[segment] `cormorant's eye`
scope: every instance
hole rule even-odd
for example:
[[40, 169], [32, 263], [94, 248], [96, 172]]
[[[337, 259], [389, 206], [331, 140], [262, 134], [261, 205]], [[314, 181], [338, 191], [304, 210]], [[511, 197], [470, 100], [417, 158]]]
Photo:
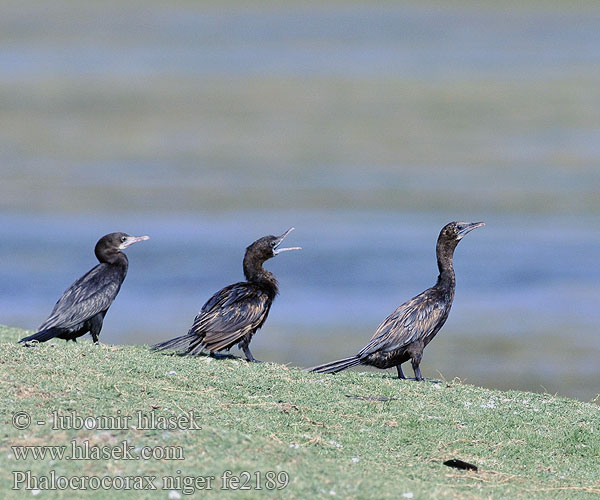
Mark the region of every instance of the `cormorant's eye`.
[[270, 246], [274, 248], [276, 245], [276, 241], [274, 240], [275, 241], [271, 241]]
[[457, 229], [460, 231], [465, 227], [462, 225], [457, 225]]
[[121, 237], [121, 242], [124, 242], [128, 239], [124, 236]]

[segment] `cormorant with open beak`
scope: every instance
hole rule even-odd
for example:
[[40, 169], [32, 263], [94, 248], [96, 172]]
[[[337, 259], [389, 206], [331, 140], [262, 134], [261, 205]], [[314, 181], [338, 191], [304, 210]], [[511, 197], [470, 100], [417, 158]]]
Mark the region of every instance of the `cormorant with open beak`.
[[280, 236], [264, 236], [247, 247], [243, 262], [243, 271], [247, 281], [230, 285], [215, 293], [203, 306], [187, 334], [153, 346], [153, 349], [159, 351], [169, 349], [182, 350], [184, 355], [197, 355], [204, 350], [209, 352], [212, 357], [219, 357], [217, 353], [228, 350], [237, 343], [249, 362], [256, 362], [249, 348], [252, 337], [265, 322], [274, 299], [278, 293], [278, 284], [274, 275], [263, 268], [263, 262], [285, 251], [300, 250], [300, 247], [280, 248], [282, 242], [294, 228], [290, 229]]
[[439, 274], [436, 284], [403, 304], [381, 323], [369, 343], [353, 356], [314, 367], [310, 371], [321, 373], [335, 373], [355, 365], [367, 365], [382, 369], [397, 367], [398, 378], [405, 379], [401, 365], [410, 359], [416, 380], [423, 381], [420, 366], [423, 350], [443, 326], [450, 312], [455, 290], [455, 275], [453, 267], [453, 253], [460, 240], [473, 229], [486, 225], [482, 222], [473, 223], [463, 222], [451, 222], [442, 228], [437, 241], [436, 251]]
[[149, 236], [136, 237], [120, 232], [106, 234], [97, 243], [95, 247], [95, 254], [100, 263], [72, 284], [63, 294], [55, 305], [49, 317], [42, 323], [37, 332], [20, 340], [20, 344], [32, 341], [44, 342], [56, 337], [62, 339], [75, 341], [79, 337], [89, 332], [94, 342], [98, 342], [98, 336], [101, 330], [105, 315], [118, 293], [128, 271], [128, 258], [122, 251], [136, 242], [148, 240]]

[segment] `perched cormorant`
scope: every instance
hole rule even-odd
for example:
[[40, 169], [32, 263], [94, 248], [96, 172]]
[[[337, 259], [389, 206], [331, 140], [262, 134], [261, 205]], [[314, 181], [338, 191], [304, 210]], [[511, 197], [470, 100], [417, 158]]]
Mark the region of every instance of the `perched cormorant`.
[[398, 308], [380, 324], [369, 343], [353, 356], [314, 367], [310, 371], [321, 373], [335, 373], [356, 365], [367, 365], [382, 369], [397, 367], [398, 378], [405, 379], [400, 365], [410, 359], [417, 381], [423, 380], [419, 366], [424, 348], [440, 330], [448, 317], [454, 296], [455, 286], [455, 275], [452, 262], [454, 251], [459, 241], [473, 229], [484, 226], [483, 222], [472, 223], [462, 222], [451, 222], [442, 228], [437, 241], [436, 251], [439, 274], [436, 284], [403, 304]]
[[204, 349], [214, 357], [219, 357], [216, 352], [228, 350], [236, 344], [242, 349], [248, 361], [256, 362], [249, 348], [251, 338], [266, 320], [273, 301], [278, 292], [278, 284], [274, 275], [261, 266], [265, 261], [285, 251], [302, 249], [300, 247], [278, 248], [283, 240], [294, 228], [293, 227], [280, 236], [264, 236], [247, 247], [243, 262], [243, 271], [247, 281], [230, 285], [215, 293], [203, 306], [187, 334], [153, 346], [152, 349], [159, 351], [169, 349], [183, 350], [184, 355], [197, 355]]
[[50, 315], [42, 324], [36, 333], [22, 339], [20, 343], [32, 341], [44, 342], [56, 337], [67, 340], [73, 340], [89, 332], [94, 342], [98, 342], [98, 336], [101, 330], [104, 317], [119, 291], [128, 269], [128, 258], [120, 251], [137, 242], [148, 240], [149, 236], [136, 237], [120, 232], [106, 234], [97, 243], [95, 247], [95, 254], [100, 263], [74, 282], [63, 294], [54, 307]]

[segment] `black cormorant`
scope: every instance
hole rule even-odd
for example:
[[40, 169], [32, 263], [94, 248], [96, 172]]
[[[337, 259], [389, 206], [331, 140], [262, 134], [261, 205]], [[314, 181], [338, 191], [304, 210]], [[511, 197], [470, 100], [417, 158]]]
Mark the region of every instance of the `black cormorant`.
[[148, 240], [148, 236], [135, 237], [121, 232], [106, 234], [97, 243], [95, 247], [95, 254], [100, 263], [72, 284], [63, 294], [54, 307], [51, 314], [42, 324], [36, 333], [22, 339], [20, 343], [32, 341], [44, 342], [56, 337], [67, 340], [73, 340], [89, 332], [94, 342], [98, 342], [98, 336], [101, 330], [104, 317], [119, 291], [128, 269], [128, 258], [120, 251], [137, 242]]
[[400, 365], [410, 359], [417, 381], [423, 380], [419, 366], [424, 348], [434, 337], [445, 323], [453, 301], [455, 288], [455, 275], [452, 262], [454, 251], [459, 241], [473, 229], [484, 226], [483, 222], [472, 223], [462, 222], [451, 222], [442, 228], [437, 241], [436, 251], [439, 274], [436, 284], [400, 306], [380, 324], [369, 343], [353, 356], [314, 367], [310, 371], [321, 373], [335, 373], [355, 365], [367, 365], [382, 369], [397, 367], [398, 378], [405, 379]]
[[249, 362], [256, 362], [249, 348], [249, 344], [253, 335], [262, 326], [266, 319], [273, 301], [278, 292], [278, 284], [274, 275], [262, 267], [263, 262], [285, 251], [297, 250], [301, 247], [279, 248], [283, 240], [294, 228], [290, 229], [280, 236], [264, 236], [247, 247], [243, 262], [243, 271], [247, 281], [230, 285], [215, 293], [203, 306], [187, 334], [155, 345], [151, 348], [158, 351], [169, 349], [182, 350], [184, 355], [197, 355], [204, 349], [214, 357], [220, 357], [215, 353], [228, 350], [237, 343]]

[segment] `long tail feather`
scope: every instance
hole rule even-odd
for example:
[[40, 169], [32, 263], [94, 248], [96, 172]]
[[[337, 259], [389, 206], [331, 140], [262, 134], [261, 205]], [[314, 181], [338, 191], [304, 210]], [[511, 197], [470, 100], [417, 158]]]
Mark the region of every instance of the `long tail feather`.
[[361, 364], [361, 360], [359, 356], [355, 355], [350, 357], [334, 361], [310, 368], [309, 367], [309, 371], [319, 373], [336, 373], [343, 370], [347, 369], [347, 368]]
[[183, 350], [188, 352], [194, 347], [193, 344], [194, 340], [198, 341], [198, 337], [194, 335], [187, 334], [182, 336], [171, 339], [164, 342], [153, 345], [151, 348], [154, 351], [161, 351], [170, 349], [177, 350]]
[[24, 343], [35, 340], [39, 342], [45, 342], [57, 336], [60, 332], [55, 328], [51, 328], [39, 331], [29, 336], [23, 338], [17, 343]]

